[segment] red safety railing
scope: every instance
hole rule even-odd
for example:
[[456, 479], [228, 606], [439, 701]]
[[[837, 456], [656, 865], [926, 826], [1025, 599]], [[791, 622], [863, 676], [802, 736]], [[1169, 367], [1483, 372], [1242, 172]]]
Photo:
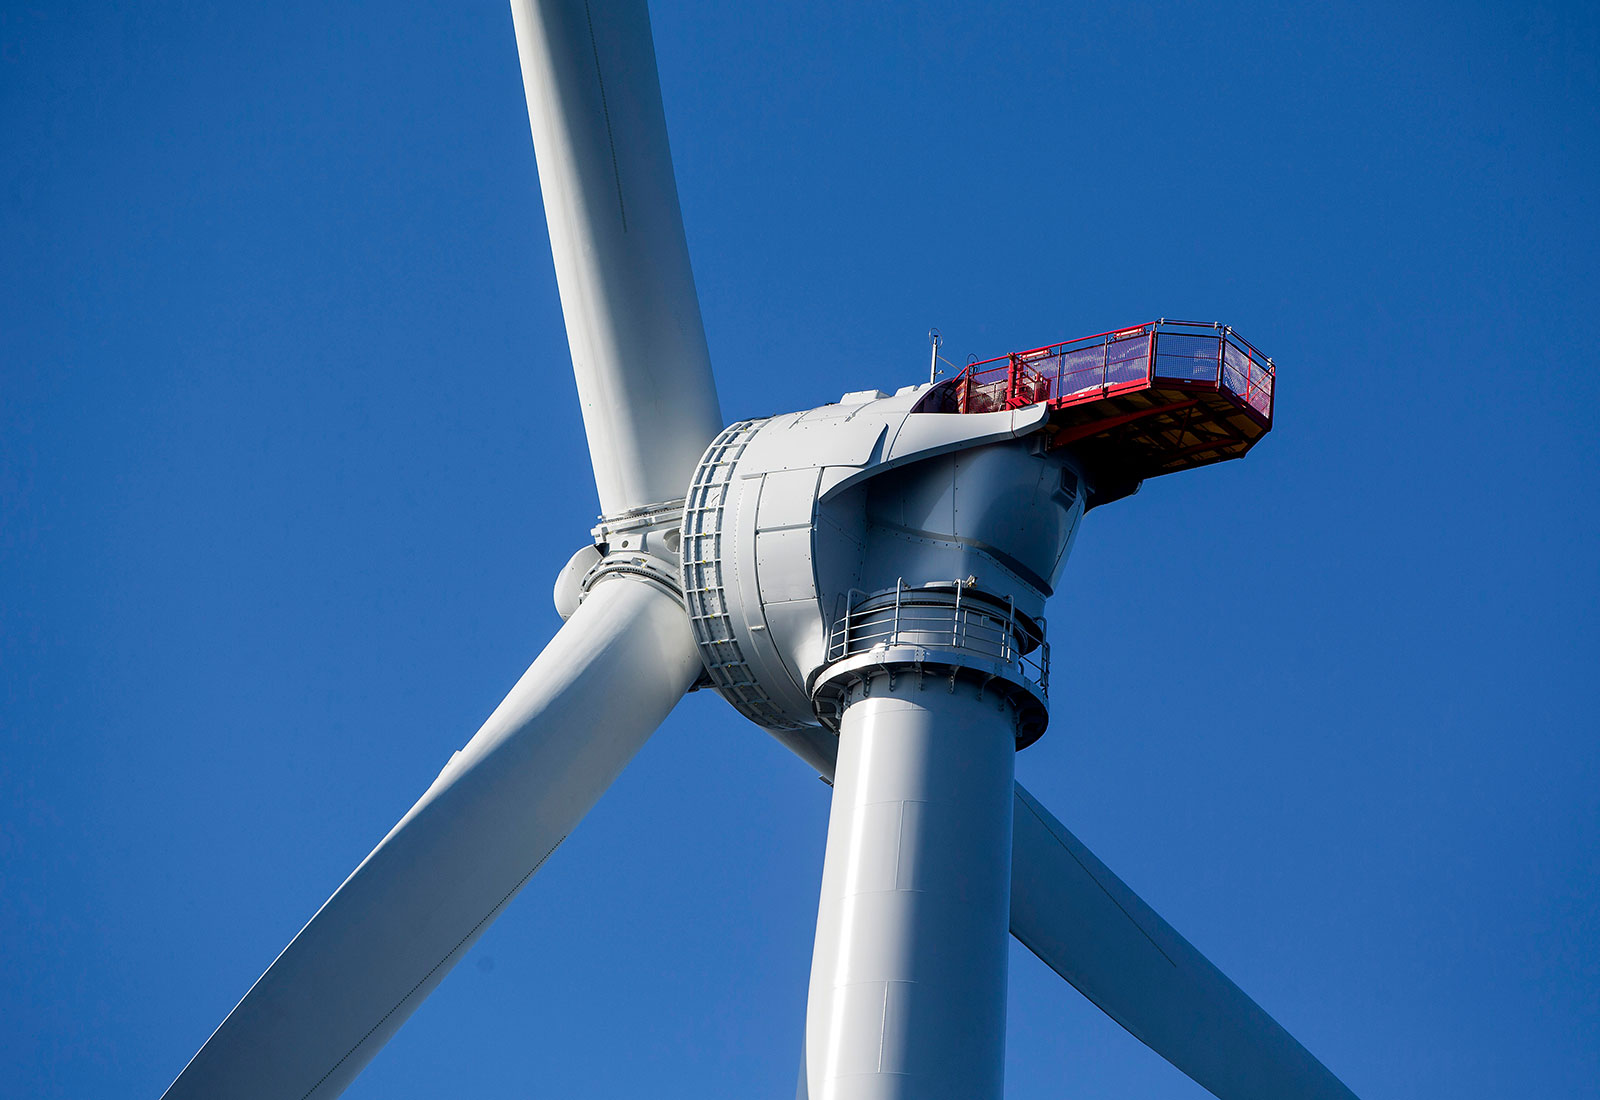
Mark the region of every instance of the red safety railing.
[[1275, 370], [1273, 362], [1223, 324], [1162, 320], [969, 364], [955, 382], [957, 408], [962, 412], [981, 412], [1020, 407], [1048, 400], [1055, 408], [1076, 405], [1169, 382], [1179, 387], [1225, 390], [1268, 425], [1271, 421]]

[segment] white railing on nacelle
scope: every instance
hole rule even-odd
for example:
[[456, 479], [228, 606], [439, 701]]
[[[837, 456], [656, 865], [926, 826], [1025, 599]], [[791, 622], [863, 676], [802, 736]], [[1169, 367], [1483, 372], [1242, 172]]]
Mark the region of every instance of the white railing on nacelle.
[[1048, 696], [1049, 648], [1044, 638], [1044, 622], [1018, 613], [1010, 596], [1003, 600], [977, 593], [972, 586], [958, 579], [948, 586], [908, 587], [901, 578], [893, 589], [871, 595], [853, 588], [843, 596], [844, 609], [830, 631], [827, 652], [828, 663], [860, 654], [904, 645], [930, 651], [927, 661], [937, 662], [937, 651], [964, 653], [1012, 665], [1022, 681], [1037, 686], [1043, 698]]

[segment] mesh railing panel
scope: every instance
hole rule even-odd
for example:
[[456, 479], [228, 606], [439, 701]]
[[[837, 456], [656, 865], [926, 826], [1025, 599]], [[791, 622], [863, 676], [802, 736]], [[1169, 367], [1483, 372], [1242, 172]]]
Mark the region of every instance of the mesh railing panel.
[[1245, 396], [1248, 404], [1263, 416], [1270, 418], [1273, 410], [1273, 388], [1274, 378], [1272, 374], [1258, 371], [1250, 386], [1249, 392]]
[[962, 378], [960, 406], [964, 412], [984, 412], [1042, 401], [1075, 404], [1092, 400], [1098, 393], [1122, 389], [1157, 378], [1177, 382], [1218, 384], [1264, 418], [1271, 418], [1275, 369], [1272, 363], [1236, 334], [1219, 324], [1164, 320], [1147, 325], [1068, 342], [970, 365]]
[[1157, 377], [1193, 381], [1216, 381], [1219, 373], [1219, 350], [1222, 342], [1220, 336], [1199, 336], [1176, 333], [1162, 333], [1157, 340], [1154, 372]]
[[1223, 384], [1230, 391], [1241, 398], [1262, 416], [1270, 416], [1272, 407], [1273, 373], [1269, 365], [1256, 358], [1250, 350], [1229, 339], [1224, 342]]
[[1223, 364], [1222, 383], [1229, 390], [1242, 398], [1248, 393], [1251, 367], [1248, 353], [1230, 342], [1225, 342], [1223, 350]]
[[1147, 376], [1149, 337], [1143, 333], [1121, 339], [1100, 338], [1082, 347], [1063, 346], [1048, 353], [1027, 358], [1022, 365], [1025, 371], [1038, 373], [1045, 384], [1032, 383], [1030, 388], [1019, 396], [1036, 400], [1051, 398], [1068, 398], [1123, 383], [1143, 380]]
[[1105, 384], [1105, 360], [1106, 348], [1102, 342], [1087, 347], [1066, 351], [1052, 357], [1057, 369], [1056, 395], [1064, 397], [1099, 388]]
[[1111, 341], [1106, 348], [1106, 384], [1111, 385], [1143, 379], [1148, 376], [1150, 335], [1141, 334], [1135, 336]]

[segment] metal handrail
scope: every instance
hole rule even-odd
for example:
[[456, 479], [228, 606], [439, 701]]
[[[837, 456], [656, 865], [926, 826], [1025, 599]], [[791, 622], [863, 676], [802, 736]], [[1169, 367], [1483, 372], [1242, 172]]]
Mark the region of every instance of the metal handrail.
[[[1040, 401], [1105, 396], [1115, 389], [1143, 387], [1162, 377], [1213, 383], [1231, 392], [1257, 414], [1271, 421], [1276, 364], [1228, 326], [1223, 324], [1163, 319], [1153, 322], [970, 363], [955, 380], [957, 406], [961, 412], [987, 411], [991, 408], [1014, 408]], [[1163, 375], [1159, 370], [1164, 337], [1201, 337], [1217, 341], [1214, 357], [1176, 356], [1195, 363], [1214, 362], [1216, 367], [1204, 377], [1195, 374]], [[1114, 358], [1112, 352], [1121, 344], [1134, 354]]]
[[854, 588], [843, 595], [844, 609], [830, 629], [826, 653], [828, 662], [903, 645], [931, 651], [961, 652], [1014, 665], [1021, 680], [1032, 684], [1048, 697], [1049, 647], [1043, 636], [1043, 625], [1018, 614], [1009, 596], [1003, 605], [989, 598], [974, 598], [959, 579], [953, 584], [953, 600], [940, 600], [952, 589], [907, 587], [902, 579], [896, 583], [891, 604], [888, 591], [871, 596]]

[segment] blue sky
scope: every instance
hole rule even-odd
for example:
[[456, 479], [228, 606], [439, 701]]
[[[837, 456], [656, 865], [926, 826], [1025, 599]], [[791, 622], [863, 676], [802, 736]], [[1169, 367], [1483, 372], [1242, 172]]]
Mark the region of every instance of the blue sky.
[[[1584, 4], [897, 5], [657, 5], [654, 25], [685, 218], [726, 416], [793, 410], [922, 377], [930, 324], [958, 362], [1169, 315], [1228, 321], [1280, 363], [1276, 430], [1247, 460], [1160, 480], [1087, 521], [1051, 613], [1053, 727], [1017, 760], [1019, 777], [1143, 896], [1365, 1098], [1591, 1097], [1600, 1073], [1600, 740], [1594, 700], [1600, 588], [1594, 319], [1600, 300], [1600, 20]], [[0, 1040], [15, 1096], [155, 1097], [297, 928], [429, 783], [559, 625], [548, 589], [595, 513], [508, 17], [503, 5], [92, 5], [0, 6]], [[774, 742], [707, 694], [688, 698], [560, 852], [347, 1096], [789, 1096], [798, 1061], [828, 790]], [[1203, 1095], [1019, 948], [1012, 954], [1008, 1096], [1195, 1098]]]

